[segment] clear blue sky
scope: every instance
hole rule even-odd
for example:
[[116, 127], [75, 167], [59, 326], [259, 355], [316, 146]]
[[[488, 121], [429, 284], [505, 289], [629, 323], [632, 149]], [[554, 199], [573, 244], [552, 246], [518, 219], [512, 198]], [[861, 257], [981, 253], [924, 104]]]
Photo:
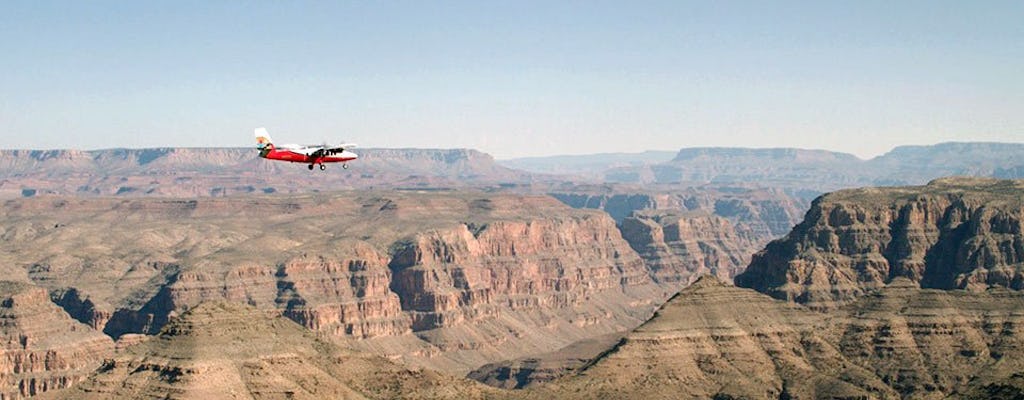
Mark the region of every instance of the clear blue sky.
[[1024, 1], [723, 1], [607, 2], [603, 1], [317, 2], [249, 2], [13, 1], [0, 4], [0, 148], [218, 147], [252, 145], [252, 128], [265, 125], [280, 142], [354, 141], [365, 147], [469, 147], [489, 152], [499, 158], [707, 146], [824, 148], [873, 157], [899, 144], [929, 144], [944, 141], [1024, 141]]

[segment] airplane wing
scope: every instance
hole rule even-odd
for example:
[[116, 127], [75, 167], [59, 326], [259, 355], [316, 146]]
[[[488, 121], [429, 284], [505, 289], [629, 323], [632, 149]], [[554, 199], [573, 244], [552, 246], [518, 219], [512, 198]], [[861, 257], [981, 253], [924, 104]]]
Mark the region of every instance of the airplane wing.
[[322, 145], [304, 146], [300, 149], [292, 150], [308, 155], [306, 156], [315, 157], [326, 156], [338, 154], [349, 148], [355, 147], [356, 143], [344, 143], [337, 145]]
[[340, 153], [344, 151], [349, 148], [356, 147], [356, 143], [342, 143], [342, 144], [327, 146], [322, 147], [324, 153], [328, 155], [332, 155]]
[[346, 149], [355, 147], [358, 146], [354, 143], [343, 143], [337, 145], [329, 146], [326, 150], [333, 151], [342, 151]]

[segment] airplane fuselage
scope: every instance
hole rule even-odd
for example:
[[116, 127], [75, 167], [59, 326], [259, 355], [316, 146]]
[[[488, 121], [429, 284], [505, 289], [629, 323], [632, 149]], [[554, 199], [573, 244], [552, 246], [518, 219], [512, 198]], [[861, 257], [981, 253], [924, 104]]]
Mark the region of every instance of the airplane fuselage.
[[318, 156], [313, 152], [307, 153], [298, 149], [294, 150], [286, 149], [268, 148], [260, 152], [260, 157], [268, 159], [310, 164], [320, 164], [351, 161], [357, 159], [356, 154], [348, 151], [342, 151], [336, 154]]

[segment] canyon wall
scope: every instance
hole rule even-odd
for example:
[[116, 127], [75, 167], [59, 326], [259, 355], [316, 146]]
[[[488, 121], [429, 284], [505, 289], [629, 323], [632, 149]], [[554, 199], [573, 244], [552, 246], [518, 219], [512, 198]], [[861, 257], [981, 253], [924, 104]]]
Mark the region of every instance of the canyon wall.
[[0, 399], [19, 399], [36, 395], [47, 391], [66, 388], [84, 379], [114, 352], [114, 343], [110, 338], [70, 318], [67, 313], [51, 302], [46, 289], [21, 282], [0, 281], [0, 338], [3, 346], [0, 359]]
[[949, 178], [935, 181], [920, 187], [874, 188], [839, 191], [815, 200], [805, 219], [786, 237], [771, 243], [754, 257], [746, 271], [735, 278], [738, 286], [752, 288], [777, 298], [800, 302], [815, 308], [829, 309], [850, 301], [871, 289], [880, 287], [898, 277], [905, 277], [927, 288], [981, 290], [990, 287], [1024, 288], [1024, 237], [1022, 233], [1024, 184], [1020, 181], [973, 178]]
[[418, 365], [463, 372], [489, 362], [552, 351], [585, 338], [631, 329], [643, 321], [674, 289], [655, 282], [648, 268], [621, 235], [613, 220], [599, 211], [571, 209], [548, 197], [462, 193], [426, 194], [395, 192], [365, 192], [357, 194], [209, 198], [196, 200], [33, 197], [5, 202], [0, 233], [3, 238], [1, 260], [36, 284], [48, 288], [52, 298], [74, 318], [115, 338], [134, 333], [155, 334], [173, 317], [206, 300], [224, 299], [275, 311], [351, 347], [371, 351]]
[[672, 189], [656, 188], [644, 191], [634, 191], [627, 187], [604, 186], [600, 187], [580, 187], [572, 191], [550, 193], [553, 197], [574, 208], [603, 210], [616, 219], [623, 236], [654, 272], [654, 278], [662, 283], [677, 282], [684, 284], [704, 273], [712, 273], [727, 279], [741, 272], [750, 261], [750, 256], [770, 241], [783, 235], [799, 221], [806, 207], [805, 202], [782, 191], [773, 189], [718, 186], [689, 187]]
[[712, 274], [728, 280], [739, 273], [762, 242], [746, 225], [735, 226], [727, 219], [713, 214], [699, 213], [643, 212], [626, 219], [621, 224], [622, 235], [630, 245], [647, 263], [655, 280], [659, 282], [675, 282], [686, 283], [704, 274]]

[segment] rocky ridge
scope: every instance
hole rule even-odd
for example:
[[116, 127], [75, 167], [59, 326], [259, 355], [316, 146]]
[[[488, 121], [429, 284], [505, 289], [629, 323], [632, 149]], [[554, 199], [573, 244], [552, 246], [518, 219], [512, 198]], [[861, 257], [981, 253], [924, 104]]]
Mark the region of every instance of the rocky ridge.
[[1022, 367], [1022, 322], [1024, 297], [1020, 292], [997, 288], [982, 292], [950, 291], [920, 288], [903, 277], [828, 314], [815, 312], [797, 304], [773, 299], [748, 289], [736, 288], [711, 277], [704, 277], [666, 303], [652, 318], [577, 375], [565, 377], [544, 388], [561, 398], [738, 398], [761, 399], [794, 398], [937, 398], [969, 396], [994, 390], [1024, 396], [1013, 382]]
[[746, 271], [734, 280], [738, 286], [752, 288], [777, 298], [800, 302], [819, 309], [830, 309], [851, 301], [870, 289], [880, 287], [899, 277], [905, 277], [927, 288], [981, 290], [990, 287], [1024, 288], [1024, 199], [1024, 181], [975, 178], [950, 178], [935, 181], [920, 187], [872, 188], [840, 191], [822, 196], [813, 203], [806, 219], [786, 237], [771, 243], [754, 257]]
[[0, 337], [3, 347], [0, 362], [0, 399], [19, 399], [36, 395], [44, 392], [68, 387], [82, 380], [102, 363], [103, 359], [113, 354], [114, 344], [110, 338], [70, 318], [68, 314], [51, 302], [46, 289], [21, 282], [0, 281]]

